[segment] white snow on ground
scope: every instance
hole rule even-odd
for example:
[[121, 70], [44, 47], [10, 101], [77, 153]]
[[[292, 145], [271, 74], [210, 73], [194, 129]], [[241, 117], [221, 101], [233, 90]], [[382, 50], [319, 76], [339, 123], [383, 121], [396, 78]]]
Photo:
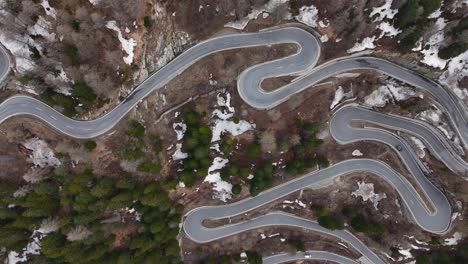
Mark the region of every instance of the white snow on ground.
[[325, 18], [325, 19], [318, 22], [318, 24], [321, 28], [325, 28], [329, 26], [330, 24], [328, 20], [328, 19]]
[[124, 38], [120, 29], [117, 25], [117, 21], [113, 20], [107, 22], [106, 27], [117, 32], [119, 41], [121, 42], [122, 50], [126, 52], [127, 56], [123, 58], [124, 62], [129, 65], [132, 64], [134, 55], [134, 48], [136, 47], [137, 43], [133, 38], [128, 39], [128, 40]]
[[456, 0], [452, 2], [451, 7], [451, 13], [456, 13], [459, 8], [462, 8], [468, 6], [468, 0]]
[[[252, 9], [250, 13], [245, 17], [240, 19], [240, 20], [229, 22], [224, 26], [234, 28], [239, 30], [243, 30], [251, 20], [257, 19], [257, 18], [260, 14], [265, 12], [268, 13], [272, 13], [278, 7], [281, 5], [285, 4], [290, 0], [270, 0], [270, 1], [261, 7]], [[290, 14], [287, 14], [285, 18], [285, 19], [289, 19]]]
[[218, 94], [217, 97], [217, 102], [218, 106], [222, 107], [226, 107], [227, 108], [229, 112], [234, 113], [235, 111], [234, 107], [231, 106], [231, 97], [230, 93], [226, 93], [225, 96], [225, 98], [222, 94]]
[[[306, 208], [306, 205], [301, 201], [297, 199], [295, 201], [285, 200], [284, 199], [283, 204], [288, 205], [292, 205], [294, 204], [302, 208]], [[289, 207], [293, 209], [294, 209], [294, 207], [288, 206]], [[285, 208], [285, 206], [282, 207]]]
[[455, 232], [451, 238], [447, 238], [445, 239], [443, 244], [447, 246], [453, 246], [458, 244], [458, 241], [462, 239], [463, 235], [463, 233], [459, 232]]
[[352, 153], [352, 156], [357, 157], [363, 156], [363, 154], [359, 149], [355, 149]]
[[232, 184], [229, 183], [222, 180], [220, 174], [219, 170], [223, 168], [227, 164], [229, 160], [228, 159], [224, 159], [220, 157], [216, 157], [213, 161], [212, 165], [208, 168], [208, 175], [205, 177], [204, 182], [208, 182], [213, 184], [213, 189], [215, 192], [212, 198], [219, 199], [224, 202], [228, 201], [232, 196]]
[[57, 13], [57, 12], [54, 8], [53, 9], [50, 5], [48, 1], [49, 0], [43, 0], [41, 4], [45, 11], [47, 15], [53, 17], [55, 20]]
[[182, 149], [182, 145], [181, 143], [177, 143], [176, 145], [176, 149], [172, 156], [172, 159], [175, 161], [184, 159], [188, 157], [188, 154], [183, 152], [182, 153], [181, 147]]
[[29, 26], [28, 28], [28, 32], [32, 35], [39, 35], [43, 37], [47, 40], [51, 42], [55, 41], [56, 34], [54, 33], [50, 33], [49, 30], [51, 27], [51, 23], [41, 16], [40, 15], [37, 21], [33, 26]]
[[444, 69], [447, 63], [447, 60], [441, 59], [438, 55], [439, 49], [441, 45], [444, 40], [444, 32], [443, 30], [446, 25], [444, 18], [438, 18], [435, 24], [433, 29], [435, 33], [429, 37], [428, 41], [422, 44], [424, 48], [420, 51], [424, 56], [421, 62], [433, 67], [436, 68]]
[[322, 35], [320, 38], [321, 42], [324, 43], [328, 41], [329, 39], [327, 35]]
[[375, 209], [378, 211], [378, 202], [383, 199], [387, 197], [385, 193], [376, 194], [374, 191], [374, 187], [373, 183], [358, 182], [358, 188], [356, 191], [352, 192], [352, 195], [356, 197], [362, 197], [363, 201], [368, 201], [368, 200], [372, 202]]
[[37, 232], [39, 232], [43, 234], [46, 234], [57, 231], [59, 228], [58, 223], [58, 219], [56, 218], [50, 217], [46, 219], [44, 219], [41, 223], [41, 225]]
[[[23, 73], [31, 70], [35, 67], [35, 63], [31, 60], [30, 55], [29, 44], [37, 49], [42, 53], [42, 47], [36, 43], [30, 36], [26, 34], [14, 36], [2, 30], [0, 32], [0, 41], [6, 49], [10, 51], [14, 58], [13, 62], [18, 73]], [[27, 31], [33, 31], [33, 29], [29, 30]], [[0, 13], [2, 15], [6, 14]], [[43, 31], [39, 33], [44, 33]]]
[[71, 87], [67, 84], [71, 83], [74, 84], [73, 80], [69, 79], [66, 73], [61, 65], [60, 65], [54, 69], [60, 72], [56, 77], [53, 73], [48, 73], [44, 79], [46, 83], [52, 85], [56, 87], [54, 90], [65, 95], [71, 95]]
[[23, 143], [23, 144], [27, 149], [32, 150], [32, 154], [30, 155], [30, 159], [33, 164], [37, 167], [44, 168], [48, 166], [52, 166], [55, 167], [61, 165], [61, 162], [55, 157], [53, 152], [48, 146], [46, 142], [38, 138], [32, 138]]
[[415, 137], [410, 137], [416, 147], [416, 149], [415, 150], [419, 158], [421, 158], [421, 159], [425, 157], [425, 146], [421, 140]]
[[102, 1], [100, 0], [89, 0], [90, 3], [95, 6], [96, 5], [100, 3]]
[[377, 15], [374, 21], [381, 21], [385, 18], [392, 19], [398, 12], [398, 10], [396, 9], [391, 9], [392, 1], [394, 0], [386, 0], [384, 4], [382, 6], [378, 7], [374, 7], [372, 11], [369, 16], [370, 17], [374, 17], [372, 16]]
[[187, 125], [183, 122], [178, 122], [180, 123], [175, 123], [173, 124], [173, 128], [176, 133], [177, 137], [177, 140], [179, 140], [183, 139], [185, 133], [187, 128]]
[[407, 248], [409, 249], [399, 249], [398, 252], [404, 257], [400, 257], [398, 260], [398, 261], [402, 260], [411, 259], [413, 258], [413, 256], [410, 251], [411, 251], [411, 248]]
[[422, 38], [420, 38], [416, 43], [414, 48], [412, 48], [412, 51], [421, 51], [422, 49]]
[[339, 103], [344, 99], [345, 95], [343, 88], [340, 86], [339, 86], [335, 93], [335, 95], [330, 107], [330, 109], [332, 109]]
[[251, 129], [255, 128], [255, 124], [252, 124], [244, 120], [240, 120], [237, 124], [231, 120], [227, 120], [234, 116], [235, 109], [230, 106], [230, 97], [229, 93], [226, 93], [226, 98], [223, 98], [221, 94], [218, 95], [218, 106], [226, 108], [223, 112], [219, 109], [214, 109], [212, 116], [214, 120], [214, 124], [212, 127], [212, 138], [211, 142], [215, 142], [221, 139], [221, 135], [228, 132], [234, 136], [237, 136]]
[[24, 263], [28, 260], [27, 255], [39, 255], [41, 251], [41, 245], [40, 243], [41, 239], [45, 237], [48, 233], [57, 231], [58, 227], [57, 222], [55, 218], [49, 218], [43, 220], [41, 226], [38, 230], [34, 230], [28, 243], [22, 250], [22, 252], [20, 253], [14, 251], [10, 251], [8, 255], [8, 261], [5, 263], [11, 264]]
[[406, 100], [411, 97], [417, 96], [416, 92], [410, 88], [406, 86], [402, 86], [398, 84], [395, 80], [390, 79], [385, 82], [385, 84], [381, 86], [376, 90], [375, 90], [369, 95], [364, 98], [366, 105], [380, 107], [385, 106], [389, 102]]
[[[211, 142], [215, 142], [220, 140], [222, 134], [228, 132], [234, 136], [239, 135], [255, 127], [255, 124], [251, 124], [244, 120], [241, 120], [237, 123], [231, 120], [227, 120], [234, 117], [235, 109], [231, 104], [231, 96], [229, 92], [217, 94], [217, 105], [221, 109], [215, 109], [212, 114], [213, 121], [214, 123], [212, 127], [212, 138]], [[204, 181], [212, 183], [214, 192], [213, 199], [219, 199], [224, 202], [228, 200], [233, 196], [231, 191], [232, 187], [231, 183], [226, 182], [221, 179], [219, 170], [225, 166], [228, 162], [228, 159], [224, 159], [220, 157], [216, 157], [208, 170], [208, 174]], [[221, 153], [218, 143], [214, 143], [210, 148], [215, 150], [219, 153]]]
[[[441, 119], [442, 112], [440, 109], [436, 108], [435, 109], [431, 109], [420, 112], [416, 117], [422, 120], [427, 121], [428, 121], [434, 124], [438, 124], [440, 121], [440, 117]], [[435, 107], [435, 105], [432, 106]]]
[[466, 88], [459, 87], [459, 83], [463, 78], [468, 76], [468, 50], [465, 52], [450, 60], [447, 65], [447, 69], [442, 74], [439, 78], [439, 82], [444, 85], [448, 87], [461, 99], [468, 99], [468, 92]]
[[430, 14], [427, 18], [431, 19], [438, 18], [441, 16], [442, 13], [441, 10], [440, 6], [437, 10]]
[[377, 38], [379, 39], [385, 36], [393, 37], [401, 33], [401, 30], [397, 29], [391, 24], [388, 22], [382, 22], [376, 27], [382, 31], [380, 36]]
[[351, 48], [347, 50], [347, 53], [352, 53], [365, 50], [368, 49], [373, 49], [376, 47], [374, 43], [373, 43], [375, 40], [375, 36], [371, 36], [373, 37], [367, 37], [363, 39], [360, 43], [358, 42]]
[[309, 6], [304, 6], [299, 9], [299, 14], [294, 18], [298, 21], [309, 26], [314, 28], [317, 27], [317, 21], [319, 17], [318, 14], [318, 9], [313, 5]]

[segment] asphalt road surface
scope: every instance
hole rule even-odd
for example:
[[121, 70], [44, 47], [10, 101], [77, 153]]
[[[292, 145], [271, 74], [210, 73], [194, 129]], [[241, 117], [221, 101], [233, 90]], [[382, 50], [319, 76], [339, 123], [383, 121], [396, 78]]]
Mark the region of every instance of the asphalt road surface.
[[297, 252], [296, 254], [292, 255], [288, 253], [280, 254], [268, 257], [263, 258], [263, 264], [272, 264], [290, 262], [302, 260], [319, 260], [330, 261], [334, 263], [353, 264], [359, 264], [355, 261], [346, 257], [341, 256], [333, 253], [322, 251], [307, 251], [305, 252]]
[[[382, 59], [371, 57], [349, 57], [333, 60], [315, 68], [320, 54], [320, 43], [314, 35], [307, 31], [293, 26], [281, 28], [268, 29], [255, 33], [245, 33], [222, 36], [207, 40], [196, 45], [180, 55], [136, 87], [132, 93], [116, 107], [98, 119], [87, 121], [74, 120], [66, 117], [47, 105], [36, 99], [26, 96], [15, 96], [7, 99], [0, 106], [0, 123], [13, 116], [24, 115], [36, 117], [66, 135], [76, 138], [93, 138], [108, 132], [134, 107], [153, 91], [161, 88], [197, 61], [213, 53], [231, 49], [289, 43], [299, 46], [297, 53], [287, 57], [253, 66], [242, 72], [238, 79], [238, 92], [245, 102], [258, 109], [270, 109], [287, 100], [293, 95], [331, 76], [344, 72], [360, 69], [376, 70], [430, 93], [448, 116], [455, 130], [460, 136], [466, 149], [468, 138], [468, 128], [466, 110], [454, 95], [436, 83], [410, 70]], [[372, 263], [385, 263], [380, 258], [350, 232], [342, 230], [332, 231], [319, 226], [316, 222], [280, 212], [273, 212], [244, 222], [213, 228], [206, 228], [203, 224], [203, 220], [227, 218], [245, 213], [299, 190], [315, 185], [329, 182], [336, 178], [358, 172], [365, 172], [375, 174], [393, 186], [402, 198], [415, 223], [427, 231], [440, 234], [446, 232], [450, 226], [451, 216], [451, 207], [445, 196], [424, 175], [427, 170], [407, 143], [397, 135], [382, 129], [350, 126], [353, 120], [368, 122], [388, 129], [401, 131], [419, 137], [437, 158], [446, 164], [452, 171], [465, 176], [467, 168], [466, 164], [457, 154], [446, 139], [436, 130], [423, 122], [396, 116], [381, 114], [361, 107], [347, 106], [337, 110], [330, 124], [331, 135], [341, 144], [365, 140], [378, 141], [393, 147], [430, 203], [429, 209], [414, 188], [407, 180], [382, 161], [367, 159], [353, 159], [340, 162], [322, 170], [318, 170], [264, 192], [253, 198], [249, 198], [235, 203], [221, 206], [199, 207], [187, 213], [183, 225], [184, 232], [191, 239], [200, 243], [204, 243], [249, 230], [269, 226], [290, 226], [314, 231], [336, 237], [347, 243], [359, 252]], [[299, 76], [289, 84], [271, 92], [262, 91], [261, 83], [264, 78], [293, 75]], [[354, 261], [331, 253], [321, 252], [312, 252], [310, 257], [342, 263], [354, 263]], [[10, 67], [10, 61], [4, 49], [0, 47], [0, 82], [7, 75]], [[280, 255], [263, 259], [272, 263], [282, 262], [294, 257], [301, 258], [300, 254], [295, 256]]]
[[11, 65], [10, 59], [7, 52], [1, 44], [0, 42], [0, 82], [1, 82], [5, 79], [9, 72]]

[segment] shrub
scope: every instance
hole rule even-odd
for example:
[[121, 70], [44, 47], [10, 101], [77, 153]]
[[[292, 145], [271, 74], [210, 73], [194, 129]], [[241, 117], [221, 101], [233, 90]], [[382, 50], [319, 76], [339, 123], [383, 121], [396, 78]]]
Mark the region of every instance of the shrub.
[[357, 214], [355, 210], [353, 208], [349, 207], [344, 207], [342, 210], [343, 215], [350, 219], [354, 218]]
[[247, 153], [249, 157], [255, 158], [260, 157], [262, 153], [261, 148], [261, 146], [259, 142], [257, 141], [253, 143], [249, 145], [248, 145], [247, 149]]
[[92, 140], [90, 140], [84, 143], [84, 147], [89, 151], [90, 151], [94, 150], [97, 146], [96, 142]]
[[240, 184], [236, 184], [234, 185], [233, 185], [232, 189], [232, 193], [236, 195], [240, 194], [242, 189], [241, 185]]
[[256, 252], [248, 251], [246, 252], [248, 261], [249, 264], [260, 264], [264, 261], [262, 261], [262, 256]]
[[452, 36], [453, 35], [457, 35], [457, 36], [461, 34], [464, 30], [468, 29], [468, 16], [464, 16], [451, 31]]
[[220, 146], [220, 151], [226, 155], [227, 155], [234, 150], [235, 145], [233, 140], [231, 137], [227, 136], [223, 136]]
[[149, 138], [154, 152], [157, 154], [159, 154], [163, 149], [162, 143], [159, 135], [157, 134], [151, 134]]
[[385, 232], [386, 231], [385, 226], [377, 222], [365, 219], [362, 215], [358, 215], [351, 220], [351, 225], [356, 231], [371, 234], [381, 234]]
[[69, 44], [65, 44], [64, 46], [64, 50], [65, 54], [69, 57], [73, 64], [77, 64], [80, 62], [80, 58], [77, 47], [76, 46]]
[[71, 20], [70, 26], [77, 32], [81, 31], [80, 30], [80, 22], [77, 20], [73, 20], [72, 22]]
[[418, 0], [408, 0], [398, 11], [397, 15], [396, 16], [396, 21], [395, 23], [397, 27], [401, 29], [405, 29], [408, 26], [413, 23], [417, 20], [418, 7]]
[[41, 57], [39, 50], [35, 47], [33, 46], [29, 46], [30, 56], [31, 59], [36, 60], [40, 59]]
[[150, 160], [146, 160], [144, 161], [138, 165], [137, 170], [141, 172], [151, 173], [154, 174], [158, 174], [160, 171], [161, 167], [159, 164], [151, 162]]
[[63, 110], [63, 114], [69, 117], [75, 116], [77, 112], [75, 108], [76, 106], [76, 101], [72, 98], [56, 92], [51, 89], [47, 89], [42, 93], [40, 94], [40, 98], [46, 102], [48, 104], [53, 107], [58, 106], [62, 108]]
[[83, 83], [80, 82], [73, 85], [72, 89], [72, 95], [78, 99], [79, 103], [81, 103], [85, 109], [86, 109], [90, 108], [93, 104], [97, 96], [92, 88]]
[[340, 229], [338, 230], [344, 229], [344, 223], [342, 219], [336, 217], [332, 217], [328, 215], [324, 215], [319, 217], [318, 220], [319, 225], [328, 229], [333, 230]]
[[145, 16], [143, 19], [144, 25], [146, 28], [150, 28], [152, 25], [152, 21], [150, 17], [149, 16]]
[[439, 8], [440, 8], [442, 0], [421, 0], [420, 4], [421, 3], [424, 9], [423, 16], [426, 17], [433, 13], [435, 11]]
[[438, 54], [440, 58], [447, 60], [451, 58], [455, 57], [464, 52], [468, 49], [468, 43], [460, 42], [455, 42], [444, 48], [440, 49]]
[[23, 85], [27, 85], [29, 82], [33, 80], [33, 76], [29, 75], [30, 74], [26, 74], [20, 77], [18, 77], [18, 81]]
[[251, 196], [255, 196], [264, 190], [268, 189], [269, 188], [273, 185], [273, 180], [272, 176], [274, 172], [275, 168], [272, 166], [271, 162], [267, 162], [263, 167], [259, 168], [255, 174], [253, 179], [251, 180], [250, 191]]
[[311, 207], [311, 208], [318, 217], [323, 216], [328, 215], [328, 210], [324, 205], [318, 204], [313, 204]]
[[145, 132], [145, 128], [142, 124], [135, 120], [130, 120], [128, 124], [129, 126], [129, 127], [125, 132], [126, 135], [130, 137], [140, 138], [144, 136]]

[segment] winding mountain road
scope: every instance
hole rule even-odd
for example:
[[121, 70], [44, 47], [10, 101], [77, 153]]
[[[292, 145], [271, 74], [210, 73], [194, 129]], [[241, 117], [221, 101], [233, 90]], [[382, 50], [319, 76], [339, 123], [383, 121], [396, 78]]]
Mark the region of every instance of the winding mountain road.
[[[276, 60], [253, 66], [242, 72], [238, 79], [238, 92], [245, 102], [258, 109], [268, 109], [274, 107], [307, 88], [327, 78], [340, 73], [359, 69], [376, 70], [421, 89], [432, 95], [450, 119], [452, 125], [463, 141], [465, 149], [468, 145], [468, 125], [465, 109], [455, 96], [436, 83], [400, 66], [382, 59], [371, 57], [350, 57], [337, 59], [315, 67], [320, 55], [320, 43], [314, 35], [307, 31], [293, 26], [263, 30], [256, 33], [245, 33], [222, 36], [203, 41], [180, 55], [136, 87], [132, 93], [116, 107], [101, 117], [94, 120], [84, 121], [70, 119], [38, 100], [27, 96], [13, 96], [0, 104], [0, 123], [13, 116], [24, 115], [36, 117], [66, 135], [76, 138], [91, 138], [104, 134], [117, 124], [131, 109], [152, 92], [161, 88], [196, 62], [213, 53], [234, 49], [288, 43], [298, 45], [298, 50], [295, 54]], [[374, 252], [348, 231], [338, 230], [332, 231], [319, 226], [316, 222], [281, 212], [271, 212], [265, 215], [239, 223], [210, 228], [204, 226], [203, 221], [207, 219], [219, 219], [231, 217], [247, 212], [292, 193], [314, 185], [332, 181], [335, 178], [361, 172], [374, 174], [389, 183], [400, 195], [412, 217], [413, 221], [426, 231], [441, 234], [449, 229], [451, 222], [451, 207], [446, 197], [425, 176], [426, 170], [414, 152], [405, 141], [396, 134], [384, 129], [366, 127], [360, 128], [351, 126], [352, 121], [363, 121], [388, 129], [408, 133], [420, 138], [436, 157], [446, 164], [453, 172], [466, 176], [467, 163], [458, 156], [443, 135], [432, 127], [420, 121], [379, 113], [357, 106], [346, 106], [336, 111], [330, 123], [330, 131], [332, 136], [338, 143], [343, 144], [365, 140], [371, 140], [381, 142], [393, 147], [431, 205], [429, 209], [411, 184], [388, 165], [380, 161], [369, 159], [352, 159], [340, 162], [325, 169], [312, 172], [299, 178], [266, 191], [253, 198], [245, 199], [236, 203], [221, 206], [199, 207], [187, 213], [183, 223], [183, 230], [190, 239], [200, 243], [204, 243], [249, 230], [269, 226], [290, 226], [318, 232], [339, 238], [354, 248], [372, 263], [385, 263]], [[299, 76], [289, 84], [271, 92], [264, 91], [261, 87], [262, 81], [268, 77], [295, 75]], [[331, 253], [321, 252], [311, 252], [314, 258], [343, 263], [355, 263], [354, 261]], [[0, 47], [0, 80], [4, 79], [10, 67], [10, 61], [4, 49]], [[268, 263], [277, 263], [295, 257], [283, 255], [263, 258]]]

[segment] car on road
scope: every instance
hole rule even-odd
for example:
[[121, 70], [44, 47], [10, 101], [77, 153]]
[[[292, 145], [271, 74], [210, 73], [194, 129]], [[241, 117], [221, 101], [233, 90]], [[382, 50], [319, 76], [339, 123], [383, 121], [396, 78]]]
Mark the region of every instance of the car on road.
[[403, 149], [404, 148], [400, 145], [398, 143], [395, 147], [397, 150], [401, 152]]
[[312, 256], [310, 255], [312, 254], [306, 253], [304, 255], [305, 260], [306, 259], [311, 259]]

